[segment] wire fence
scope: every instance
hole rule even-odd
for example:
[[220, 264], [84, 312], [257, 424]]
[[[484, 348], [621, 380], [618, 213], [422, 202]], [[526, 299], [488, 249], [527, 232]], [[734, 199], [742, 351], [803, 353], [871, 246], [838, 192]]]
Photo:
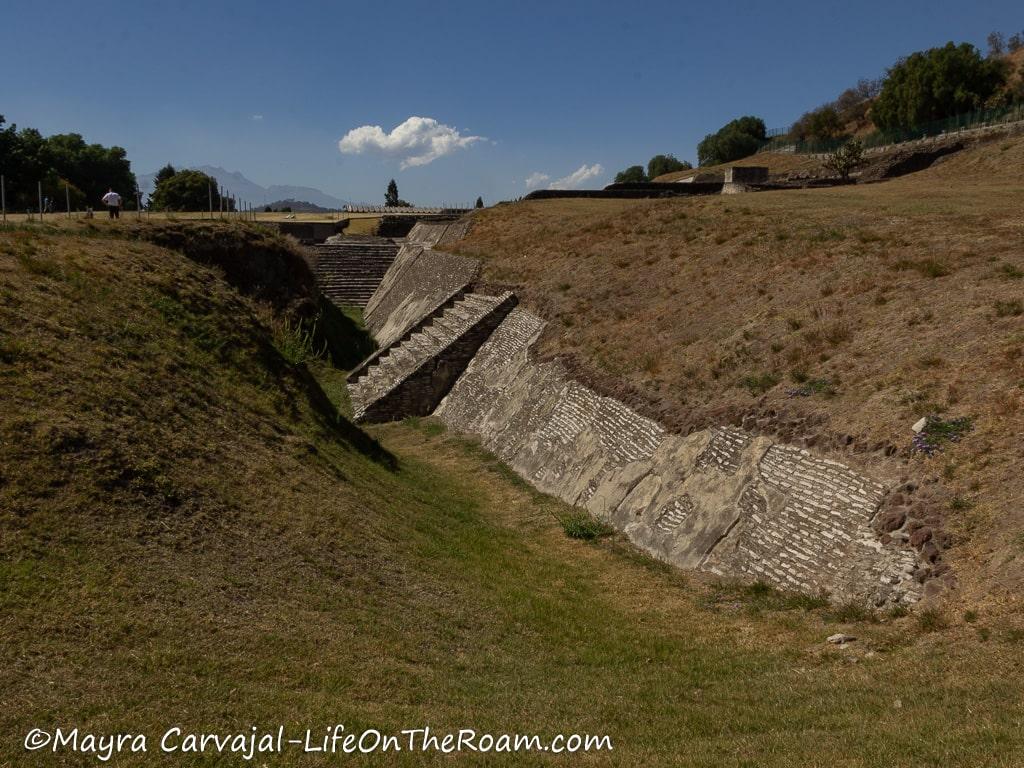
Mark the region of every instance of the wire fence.
[[[903, 129], [877, 130], [859, 139], [865, 148], [875, 148], [984, 127], [1024, 121], [1024, 101], [1006, 106], [984, 109], [920, 124], [911, 128]], [[757, 152], [784, 152], [800, 154], [814, 154], [831, 153], [849, 141], [849, 136], [825, 140], [796, 141], [789, 137], [789, 132], [776, 128]]]
[[451, 205], [444, 203], [439, 206], [393, 206], [368, 204], [346, 204], [342, 212], [351, 213], [409, 214], [448, 214], [465, 213], [473, 209], [469, 205], [463, 204]]
[[[12, 190], [5, 175], [0, 173], [0, 224], [7, 225], [8, 214], [24, 216], [23, 221], [43, 221], [45, 216], [71, 218], [92, 218], [98, 213], [93, 207], [77, 205], [73, 208], [71, 201], [71, 188], [66, 182], [63, 186], [63, 201], [44, 195], [44, 182], [38, 181], [32, 188], [35, 205], [16, 211], [8, 208], [8, 196]], [[207, 211], [200, 211], [204, 218], [213, 218], [256, 221], [259, 206], [235, 196], [230, 190], [216, 188], [209, 184], [208, 191]], [[140, 219], [152, 212], [151, 206], [143, 204], [143, 194], [137, 190], [131, 203], [135, 206], [127, 209], [122, 202], [115, 206], [99, 206], [99, 212], [108, 212], [109, 218], [120, 218], [121, 213], [133, 214]]]

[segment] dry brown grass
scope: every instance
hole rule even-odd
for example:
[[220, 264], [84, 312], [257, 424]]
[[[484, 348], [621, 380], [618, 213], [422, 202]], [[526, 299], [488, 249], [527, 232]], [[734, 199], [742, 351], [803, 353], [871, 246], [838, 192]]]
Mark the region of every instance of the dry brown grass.
[[[573, 355], [610, 388], [627, 385], [642, 409], [683, 430], [754, 414], [774, 416], [772, 428], [795, 422], [790, 438], [850, 434], [858, 454], [845, 456], [892, 482], [906, 475], [940, 480], [945, 494], [972, 498], [970, 512], [950, 512], [947, 522], [962, 543], [954, 551], [968, 599], [979, 599], [995, 584], [1014, 590], [1024, 573], [1021, 455], [1024, 319], [1014, 310], [1024, 298], [1024, 138], [998, 140], [944, 161], [929, 170], [883, 184], [666, 201], [538, 201], [500, 207], [484, 212], [458, 252], [484, 259], [487, 279], [516, 285], [526, 304], [552, 321], [543, 343], [545, 352]], [[968, 440], [936, 459], [879, 457], [871, 447], [909, 447], [910, 425], [927, 412], [973, 416], [976, 428]], [[833, 383], [830, 396], [787, 397], [787, 390], [803, 377]]]
[[[758, 587], [715, 583], [656, 564], [613, 536], [589, 544], [566, 538], [555, 518], [567, 510], [532, 490], [489, 455], [429, 422], [385, 426], [374, 433], [398, 458], [397, 471], [334, 411], [343, 372], [316, 363], [314, 382], [274, 334], [274, 314], [231, 288], [219, 270], [194, 263], [180, 253], [104, 231], [42, 233], [15, 229], [0, 236], [0, 577], [0, 766], [98, 764], [94, 758], [24, 752], [20, 743], [29, 728], [62, 725], [99, 733], [144, 732], [152, 738], [148, 755], [111, 761], [115, 765], [159, 764], [154, 742], [170, 724], [197, 731], [246, 732], [250, 726], [324, 729], [335, 722], [393, 732], [410, 727], [532, 733], [585, 732], [611, 735], [615, 752], [557, 760], [533, 756], [487, 759], [487, 764], [848, 766], [1019, 765], [1024, 745], [1020, 724], [1020, 625], [978, 608], [969, 616], [933, 612], [917, 617], [876, 616]], [[406, 754], [367, 758], [362, 765], [480, 764], [480, 757]], [[291, 752], [253, 763], [330, 766], [341, 760]], [[837, 630], [860, 638], [842, 651], [822, 641]], [[175, 766], [242, 762], [175, 756]]]

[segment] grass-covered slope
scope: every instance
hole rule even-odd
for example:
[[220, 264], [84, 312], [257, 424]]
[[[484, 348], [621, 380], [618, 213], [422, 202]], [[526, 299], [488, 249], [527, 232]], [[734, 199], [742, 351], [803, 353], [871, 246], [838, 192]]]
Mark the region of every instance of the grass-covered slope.
[[[667, 201], [539, 201], [495, 208], [482, 215], [458, 252], [484, 259], [486, 278], [515, 286], [527, 303], [552, 321], [544, 343], [546, 352], [573, 355], [590, 376], [680, 430], [739, 421], [826, 452], [840, 450], [848, 461], [873, 463], [869, 470], [896, 485], [905, 474], [919, 482], [937, 479], [928, 515], [943, 516], [953, 539], [965, 594], [978, 599], [997, 583], [1015, 590], [1024, 571], [1024, 517], [1020, 507], [1024, 380], [1024, 138], [976, 146], [925, 171], [882, 184]], [[969, 438], [931, 458], [903, 456], [911, 445], [911, 426], [926, 414], [974, 420]]]
[[[292, 260], [288, 247], [255, 231], [182, 232], [180, 237], [204, 243], [202, 263], [151, 243], [153, 232], [94, 230], [0, 232], [0, 702], [0, 765], [94, 765], [94, 757], [22, 750], [29, 728], [75, 727], [94, 733], [146, 733], [150, 751], [110, 765], [160, 765], [159, 738], [172, 725], [194, 732], [248, 733], [251, 726], [321, 733], [333, 723], [394, 733], [404, 728], [611, 735], [615, 752], [560, 760], [521, 755], [489, 761], [499, 764], [694, 765], [842, 765], [1013, 764], [1023, 749], [1020, 721], [1019, 628], [999, 615], [882, 617], [872, 623], [854, 609], [829, 609], [762, 589], [704, 584], [640, 558], [614, 537], [589, 544], [566, 538], [555, 518], [566, 510], [525, 488], [492, 459], [428, 423], [389, 426], [376, 433], [384, 449], [336, 414], [339, 372], [309, 358], [286, 315], [308, 298], [302, 268], [276, 289], [283, 310], [257, 303], [227, 282], [247, 251]], [[480, 764], [481, 755], [400, 754], [366, 758], [365, 764]], [[253, 764], [307, 766], [344, 761], [291, 751]], [[242, 764], [238, 758], [169, 757], [175, 765]], [[822, 642], [836, 630], [860, 638], [843, 651]]]

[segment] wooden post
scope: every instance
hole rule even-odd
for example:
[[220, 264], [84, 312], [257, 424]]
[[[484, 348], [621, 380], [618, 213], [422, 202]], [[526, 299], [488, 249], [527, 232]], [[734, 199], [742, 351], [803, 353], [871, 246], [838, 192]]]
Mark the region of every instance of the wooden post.
[[70, 219], [71, 218], [70, 207], [70, 200], [69, 187], [68, 183], [65, 184], [66, 200], [66, 217]]
[[212, 185], [208, 182], [208, 189], [209, 211], [209, 218], [211, 219], [213, 218], [212, 201]]
[[43, 220], [43, 211], [42, 194], [42, 190], [41, 181], [37, 182], [38, 194], [39, 216], [39, 221], [42, 222]]
[[2, 221], [5, 226], [6, 224], [6, 203], [5, 180], [4, 176], [0, 174], [0, 210], [2, 210]]

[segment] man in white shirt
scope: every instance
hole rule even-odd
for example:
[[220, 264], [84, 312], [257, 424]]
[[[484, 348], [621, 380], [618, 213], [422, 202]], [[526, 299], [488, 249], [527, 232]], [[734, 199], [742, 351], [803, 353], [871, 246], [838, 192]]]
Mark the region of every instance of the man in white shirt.
[[111, 188], [102, 198], [102, 202], [107, 208], [111, 219], [119, 218], [119, 211], [121, 204], [121, 196]]

